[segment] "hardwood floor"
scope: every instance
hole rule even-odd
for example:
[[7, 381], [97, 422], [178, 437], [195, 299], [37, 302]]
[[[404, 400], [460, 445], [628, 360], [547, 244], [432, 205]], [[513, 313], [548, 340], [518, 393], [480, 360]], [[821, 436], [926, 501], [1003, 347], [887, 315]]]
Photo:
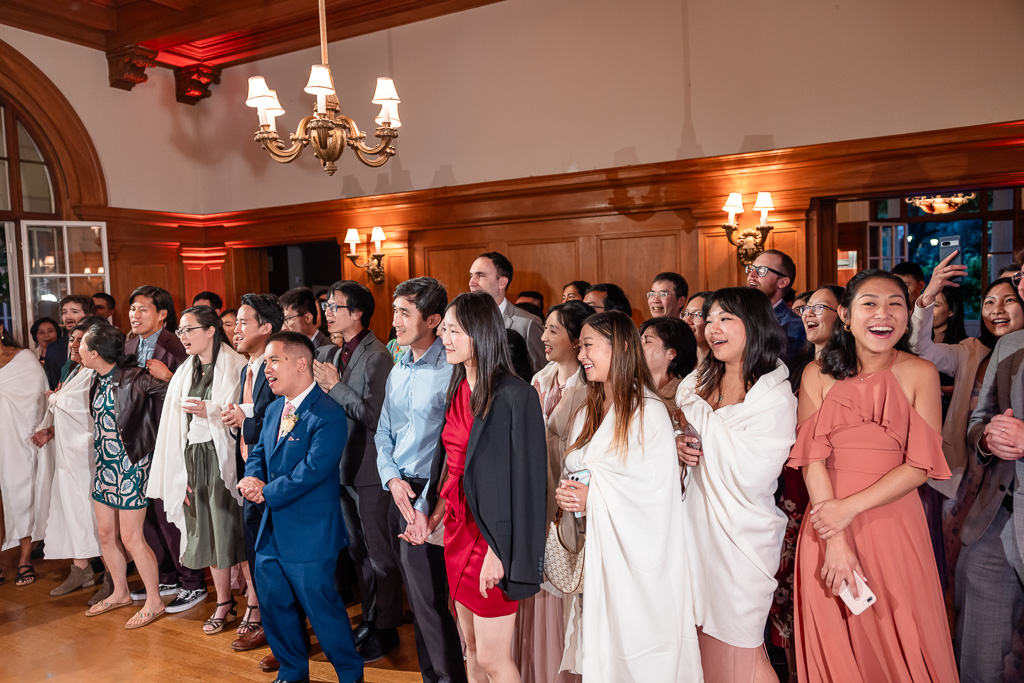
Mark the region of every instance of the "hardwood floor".
[[[0, 588], [0, 650], [4, 655], [0, 681], [39, 681], [105, 683], [145, 682], [166, 683], [221, 681], [248, 681], [270, 683], [276, 675], [262, 672], [256, 663], [270, 652], [268, 647], [249, 652], [235, 652], [228, 647], [236, 637], [237, 620], [221, 634], [209, 637], [202, 632], [202, 623], [213, 613], [213, 596], [187, 612], [164, 616], [147, 627], [134, 631], [124, 630], [124, 624], [141, 606], [142, 602], [92, 618], [85, 617], [86, 603], [96, 590], [90, 587], [59, 598], [51, 598], [48, 593], [67, 576], [69, 561], [36, 561], [37, 581], [31, 586], [18, 588], [14, 584], [17, 550], [10, 550], [0, 555], [6, 581]], [[399, 628], [402, 644], [387, 657], [366, 667], [365, 679], [369, 683], [402, 683], [420, 681], [412, 625], [406, 624]], [[314, 640], [314, 651], [310, 663], [311, 681], [323, 682], [339, 680]], [[360, 606], [349, 607], [349, 616], [359, 623]], [[239, 598], [239, 618], [244, 611], [244, 598]]]

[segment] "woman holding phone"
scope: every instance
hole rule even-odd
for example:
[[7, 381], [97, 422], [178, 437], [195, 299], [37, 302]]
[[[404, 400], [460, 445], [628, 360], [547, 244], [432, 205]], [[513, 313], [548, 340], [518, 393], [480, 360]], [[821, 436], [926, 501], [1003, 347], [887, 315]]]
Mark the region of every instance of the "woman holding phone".
[[[841, 680], [848, 683], [957, 681], [957, 674], [943, 600], [921, 501], [915, 490], [929, 477], [942, 480], [950, 475], [941, 447], [941, 405], [938, 374], [933, 365], [908, 353], [910, 296], [903, 281], [888, 272], [874, 269], [860, 272], [848, 282], [839, 310], [840, 321], [819, 360], [805, 368], [800, 390], [798, 438], [788, 465], [802, 468], [811, 502], [801, 528], [796, 557], [796, 651], [799, 679], [810, 683]], [[846, 588], [856, 600], [866, 584], [876, 598], [867, 614], [853, 615], [839, 596]]]
[[688, 584], [684, 581], [686, 541], [679, 487], [680, 468], [676, 458], [672, 424], [646, 365], [640, 337], [631, 319], [618, 311], [592, 315], [582, 327], [580, 358], [586, 378], [587, 397], [574, 421], [565, 460], [565, 473], [554, 497], [565, 512], [585, 514], [587, 529], [584, 575], [585, 608], [580, 614], [582, 595], [573, 596], [573, 627], [578, 626], [582, 642], [582, 680], [630, 683], [701, 681], [699, 654]]
[[432, 463], [428, 501], [437, 504], [427, 529], [431, 533], [444, 516], [444, 550], [450, 593], [466, 644], [467, 674], [472, 683], [518, 683], [521, 679], [512, 658], [513, 633], [519, 601], [537, 593], [541, 583], [546, 521], [547, 452], [543, 417], [536, 391], [513, 372], [504, 323], [494, 299], [485, 292], [458, 295], [446, 308], [442, 338], [448, 362], [455, 366], [446, 396], [445, 425]]

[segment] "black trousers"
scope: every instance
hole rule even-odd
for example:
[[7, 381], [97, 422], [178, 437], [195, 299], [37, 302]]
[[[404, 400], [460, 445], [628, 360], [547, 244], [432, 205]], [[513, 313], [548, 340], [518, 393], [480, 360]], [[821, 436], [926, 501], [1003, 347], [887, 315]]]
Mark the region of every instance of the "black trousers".
[[158, 566], [160, 584], [174, 584], [180, 581], [184, 589], [189, 590], [206, 589], [204, 570], [189, 569], [180, 563], [180, 547], [181, 539], [179, 529], [167, 519], [162, 499], [150, 498], [143, 527], [145, 540], [155, 554]]
[[341, 492], [341, 508], [349, 540], [348, 550], [355, 567], [361, 594], [363, 618], [379, 629], [397, 628], [402, 622], [402, 596], [400, 571], [391, 547], [390, 532], [388, 524], [388, 510], [391, 503], [391, 494], [378, 486], [343, 486]]
[[[397, 537], [406, 530], [406, 521], [389, 494], [388, 527], [390, 532], [391, 550], [399, 565], [409, 603], [413, 612], [418, 660], [424, 683], [466, 683], [467, 677], [464, 665], [460, 638], [449, 605], [449, 593], [443, 547], [429, 544], [413, 545]], [[425, 479], [406, 479], [418, 496], [427, 482]]]

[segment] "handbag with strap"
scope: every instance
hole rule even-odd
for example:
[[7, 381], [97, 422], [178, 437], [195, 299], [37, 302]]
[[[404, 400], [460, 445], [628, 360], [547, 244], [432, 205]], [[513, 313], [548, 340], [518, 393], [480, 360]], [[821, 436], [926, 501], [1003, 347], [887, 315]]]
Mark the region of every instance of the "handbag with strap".
[[563, 511], [558, 509], [555, 520], [550, 524], [545, 544], [544, 563], [544, 574], [546, 579], [557, 589], [565, 594], [578, 594], [583, 592], [583, 582], [585, 547], [585, 533], [580, 532], [578, 550], [573, 550], [569, 548], [562, 537], [561, 524]]

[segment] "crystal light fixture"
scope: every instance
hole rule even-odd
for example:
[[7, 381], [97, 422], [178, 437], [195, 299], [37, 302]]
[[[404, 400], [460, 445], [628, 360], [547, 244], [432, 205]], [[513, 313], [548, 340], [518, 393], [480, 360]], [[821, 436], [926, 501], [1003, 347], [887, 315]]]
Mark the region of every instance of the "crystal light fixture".
[[290, 146], [284, 143], [277, 132], [275, 119], [285, 113], [274, 90], [270, 90], [262, 76], [250, 77], [246, 105], [258, 109], [259, 128], [254, 137], [276, 162], [287, 163], [296, 159], [307, 145], [312, 146], [314, 155], [319, 159], [325, 172], [331, 176], [338, 169], [335, 163], [347, 146], [351, 148], [362, 163], [372, 167], [380, 167], [396, 154], [393, 144], [401, 124], [398, 114], [399, 99], [392, 78], [379, 77], [372, 103], [381, 105], [381, 111], [375, 119], [378, 144], [370, 148], [364, 141], [366, 136], [351, 118], [342, 114], [328, 63], [325, 0], [318, 0], [321, 53], [322, 64], [312, 65], [309, 80], [303, 91], [316, 97], [316, 105], [313, 113], [300, 121], [295, 133], [290, 135]]
[[976, 198], [976, 193], [971, 193], [966, 195], [962, 193], [946, 196], [939, 195], [931, 196], [921, 196], [906, 198], [906, 203], [916, 206], [928, 214], [946, 214], [954, 212], [969, 201]]

